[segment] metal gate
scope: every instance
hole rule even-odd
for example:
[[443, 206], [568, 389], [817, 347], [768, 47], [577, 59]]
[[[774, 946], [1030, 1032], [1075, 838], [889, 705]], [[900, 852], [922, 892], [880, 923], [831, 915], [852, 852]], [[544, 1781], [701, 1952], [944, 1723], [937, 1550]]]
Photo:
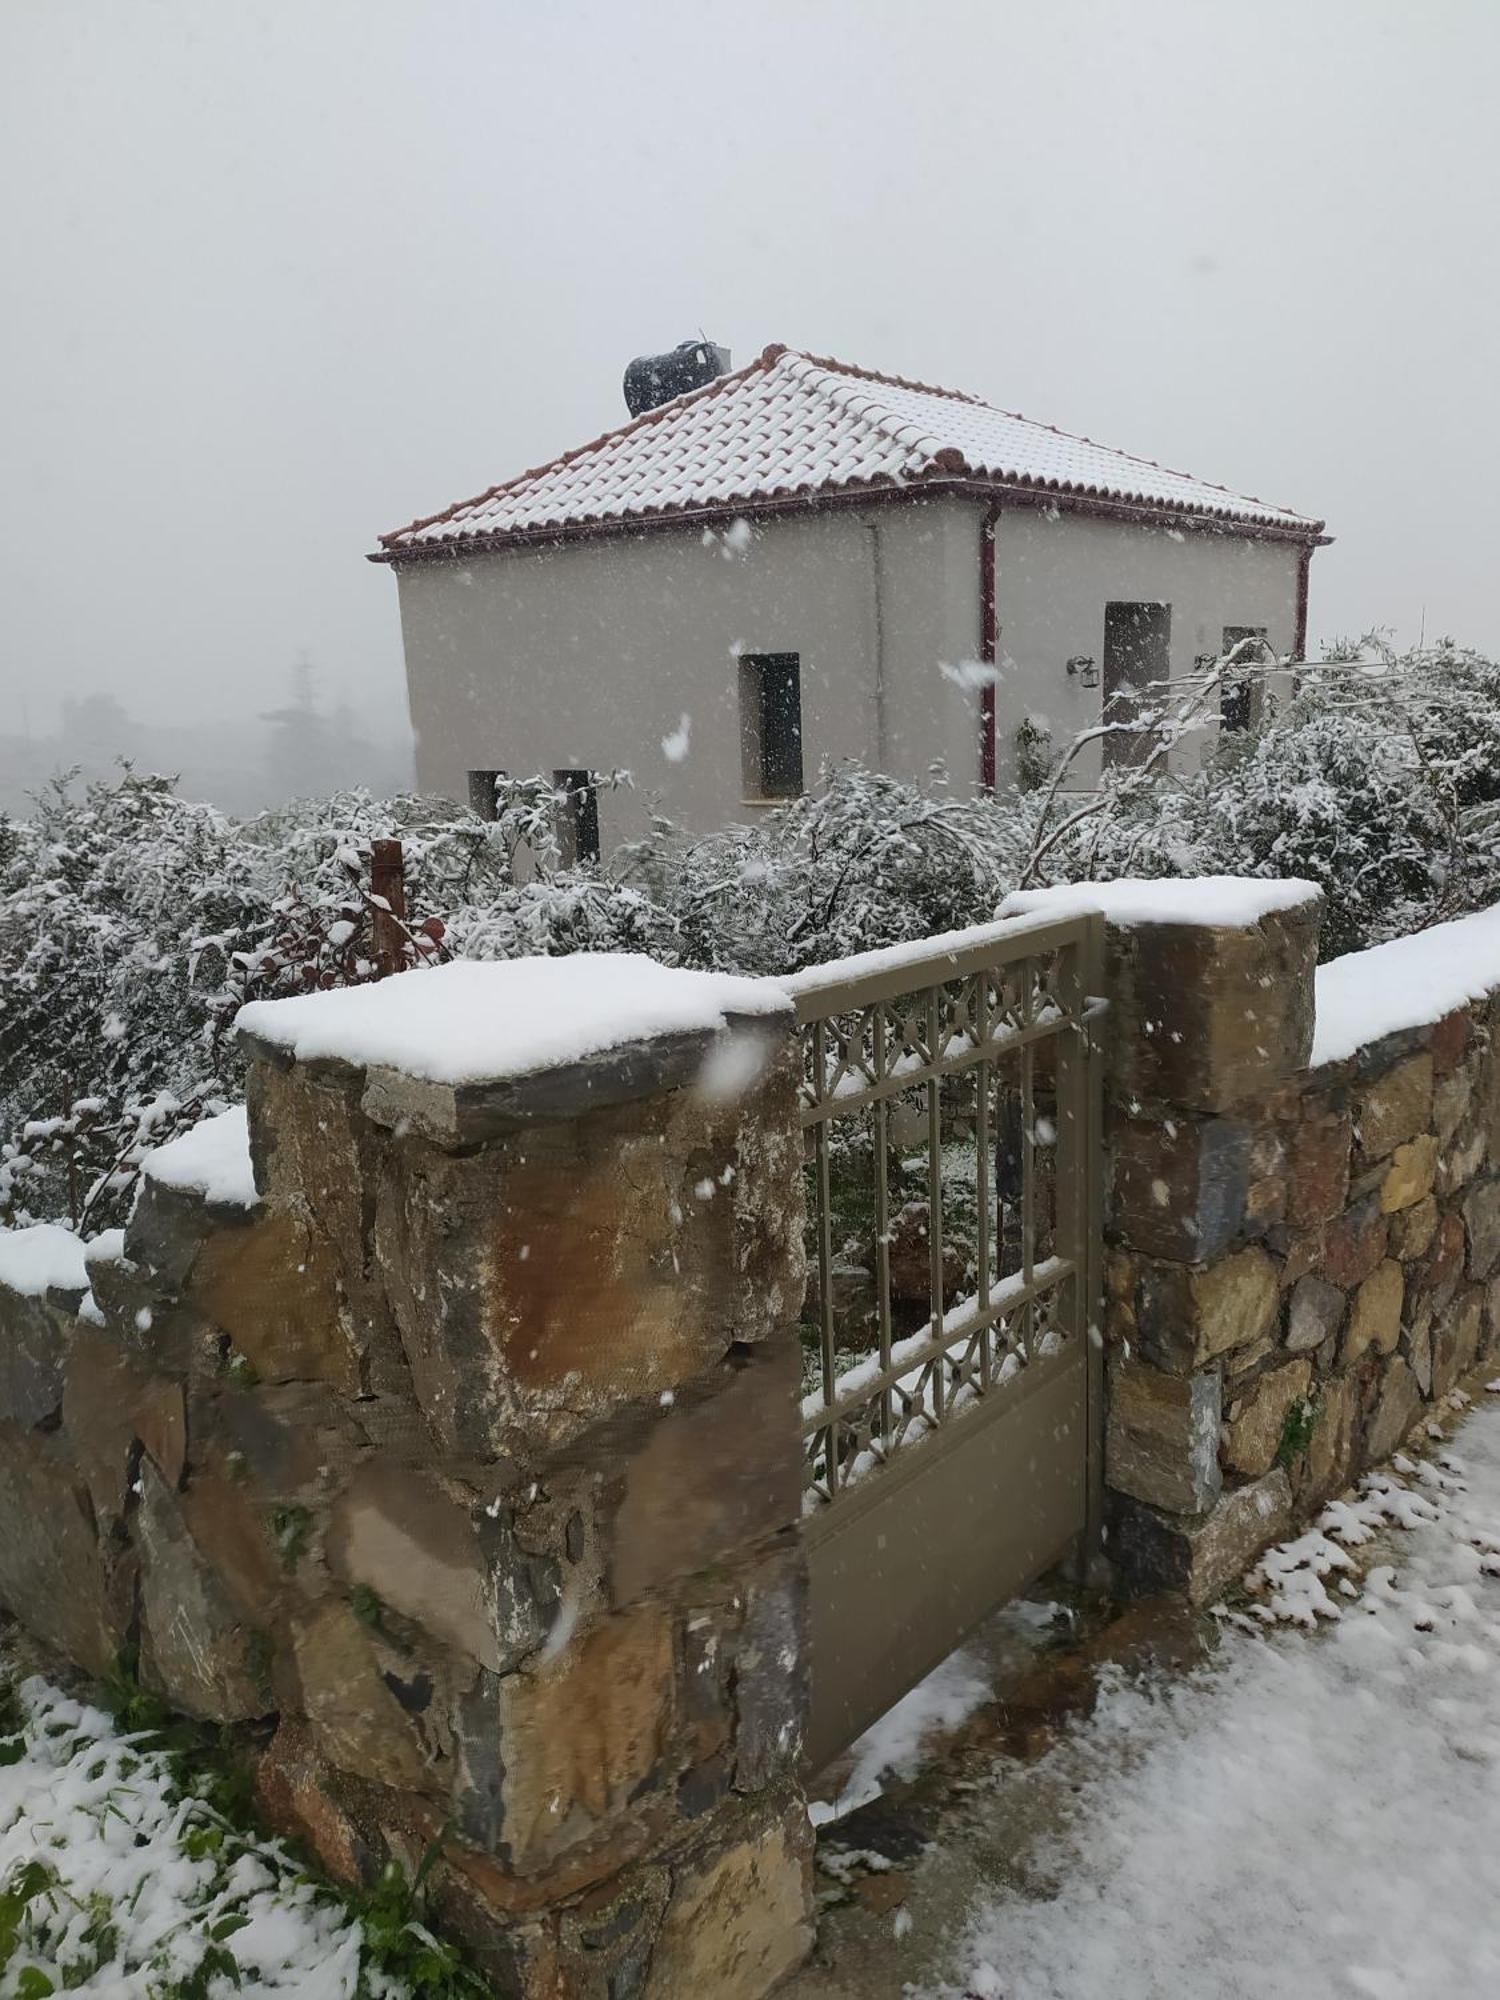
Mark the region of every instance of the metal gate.
[[1100, 1154], [1096, 1041], [1102, 920], [1086, 916], [1001, 923], [816, 968], [791, 981], [804, 1048], [803, 1110], [812, 1272], [804, 1315], [804, 1527], [809, 1558], [812, 1697], [807, 1761], [818, 1769], [938, 1663], [993, 1609], [1099, 1530], [1100, 1343], [1091, 1333], [1098, 1290]]

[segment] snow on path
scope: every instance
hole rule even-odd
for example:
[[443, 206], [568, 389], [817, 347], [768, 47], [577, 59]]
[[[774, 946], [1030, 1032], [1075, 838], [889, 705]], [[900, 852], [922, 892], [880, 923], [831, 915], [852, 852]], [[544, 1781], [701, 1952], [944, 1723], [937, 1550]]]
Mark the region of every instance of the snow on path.
[[[1323, 1534], [1303, 1538], [1301, 1565], [1284, 1564], [1274, 1603], [1299, 1620], [1318, 1594], [1297, 1581], [1324, 1565], [1319, 1637], [1282, 1626], [1271, 1637], [1232, 1629], [1213, 1663], [1162, 1689], [1115, 1676], [1093, 1715], [1032, 1771], [1056, 1786], [1058, 1758], [1072, 1765], [1071, 1814], [1029, 1863], [1045, 1885], [1031, 1898], [1007, 1889], [974, 1916], [948, 1983], [925, 1992], [981, 2000], [1399, 2000], [1492, 2000], [1500, 1991], [1500, 1408], [1485, 1406], [1428, 1466], [1398, 1461], [1403, 1477], [1372, 1482], [1362, 1503], [1329, 1510]], [[1367, 1537], [1372, 1519], [1403, 1526], [1361, 1585], [1327, 1552]]]

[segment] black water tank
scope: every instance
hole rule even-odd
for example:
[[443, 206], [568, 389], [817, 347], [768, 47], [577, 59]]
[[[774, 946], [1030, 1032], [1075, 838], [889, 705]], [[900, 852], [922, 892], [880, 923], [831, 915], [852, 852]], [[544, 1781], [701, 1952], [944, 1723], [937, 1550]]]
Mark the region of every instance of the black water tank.
[[690, 340], [665, 353], [639, 357], [631, 361], [624, 374], [624, 396], [631, 415], [636, 417], [678, 396], [702, 386], [730, 370], [730, 352], [705, 340]]

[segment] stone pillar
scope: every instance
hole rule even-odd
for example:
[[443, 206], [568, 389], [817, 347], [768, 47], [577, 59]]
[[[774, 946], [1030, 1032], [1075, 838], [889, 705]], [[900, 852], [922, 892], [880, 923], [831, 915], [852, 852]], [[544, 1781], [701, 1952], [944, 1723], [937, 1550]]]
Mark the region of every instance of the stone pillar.
[[[368, 1881], [392, 1859], [424, 1876], [433, 1920], [467, 1940], [502, 1994], [545, 2000], [756, 1999], [800, 1961], [810, 1941], [811, 1838], [798, 1773], [806, 1703], [797, 1312], [804, 1286], [798, 1068], [789, 1012], [771, 1014], [645, 1038], [570, 1065], [446, 1085], [391, 1067], [292, 1056], [272, 1038], [250, 1041], [248, 1107], [255, 1184], [237, 1209], [150, 1178], [122, 1250], [96, 1265], [82, 1323], [67, 1318], [48, 1365], [0, 1413], [0, 1490], [51, 1480], [30, 1556], [0, 1554], [0, 1599], [96, 1673], [123, 1647], [148, 1683], [184, 1712], [249, 1731], [263, 1809], [343, 1879]], [[451, 971], [495, 976], [494, 1008], [514, 1004], [501, 966], [432, 970], [287, 1006], [364, 1000], [411, 1009]], [[46, 1574], [73, 1578], [68, 1615], [47, 1613]], [[610, 977], [606, 961], [567, 961], [579, 983]]]
[[[803, 1282], [795, 1048], [785, 1019], [729, 1026], [743, 1060], [725, 1062], [725, 1035], [670, 1035], [562, 1069], [450, 1088], [389, 1070], [343, 1072], [257, 1050], [249, 1090], [253, 1146], [268, 1207], [308, 1228], [330, 1265], [330, 1301], [348, 1344], [329, 1372], [374, 1446], [319, 1505], [308, 1557], [325, 1574], [288, 1623], [298, 1717], [283, 1724], [262, 1788], [292, 1823], [318, 1838], [323, 1808], [305, 1811], [313, 1771], [344, 1792], [351, 1831], [414, 1859], [448, 1828], [455, 1837], [431, 1876], [440, 1911], [509, 1986], [526, 1995], [759, 1995], [801, 1958], [809, 1940], [810, 1839], [797, 1773], [806, 1703], [796, 1313]], [[348, 1836], [338, 1831], [323, 1858], [338, 1865]]]
[[[1267, 910], [1242, 923], [1108, 920], [1110, 1015], [1106, 1110], [1108, 1249], [1106, 1268], [1108, 1552], [1127, 1586], [1184, 1590], [1197, 1602], [1210, 1597], [1291, 1524], [1293, 1498], [1287, 1471], [1277, 1460], [1285, 1414], [1310, 1385], [1307, 1358], [1281, 1353], [1281, 1265], [1263, 1239], [1285, 1217], [1285, 1163], [1273, 1116], [1276, 1094], [1304, 1074], [1312, 1044], [1318, 898]], [[1250, 1423], [1237, 1420], [1247, 1397], [1254, 1406]]]

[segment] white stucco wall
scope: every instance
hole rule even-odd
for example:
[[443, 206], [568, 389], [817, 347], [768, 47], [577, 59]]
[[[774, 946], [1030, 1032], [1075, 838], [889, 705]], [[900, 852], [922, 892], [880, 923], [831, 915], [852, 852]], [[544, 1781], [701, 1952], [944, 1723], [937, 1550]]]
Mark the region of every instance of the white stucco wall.
[[[1295, 644], [1299, 551], [1290, 543], [1250, 540], [1226, 534], [1162, 530], [1034, 509], [1018, 509], [1003, 514], [997, 529], [996, 598], [1001, 676], [998, 688], [997, 777], [1002, 786], [1014, 776], [1015, 729], [1026, 712], [1047, 718], [1058, 751], [1100, 720], [1104, 688], [1087, 689], [1065, 671], [1068, 657], [1089, 655], [1103, 670], [1106, 604], [1110, 601], [1162, 601], [1171, 605], [1170, 660], [1173, 679], [1191, 672], [1196, 656], [1219, 653], [1225, 626], [1263, 626], [1276, 653], [1289, 653]], [[1078, 758], [1069, 782], [1093, 784], [1101, 767], [1097, 748]]]
[[[631, 769], [635, 789], [601, 796], [601, 834], [605, 848], [643, 828], [652, 792], [675, 820], [698, 832], [756, 813], [741, 784], [738, 653], [795, 652], [800, 655], [805, 773], [811, 784], [823, 759], [854, 758], [917, 778], [940, 756], [967, 785], [977, 774], [977, 698], [941, 674], [939, 666], [975, 649], [977, 529], [971, 508], [945, 502], [765, 520], [741, 553], [686, 530], [408, 565], [397, 570], [419, 786], [464, 800], [469, 770], [499, 768], [518, 776], [564, 768]], [[661, 746], [689, 716], [689, 754], [673, 763]], [[888, 698], [876, 705], [881, 663]]]
[[[800, 656], [805, 774], [812, 784], [822, 760], [852, 757], [917, 780], [939, 759], [960, 786], [978, 783], [978, 695], [942, 669], [976, 657], [980, 646], [979, 503], [937, 499], [763, 520], [740, 552], [688, 529], [397, 567], [419, 785], [465, 800], [469, 770], [630, 769], [635, 789], [600, 797], [604, 848], [642, 829], [653, 793], [672, 818], [695, 832], [756, 815], [742, 793], [737, 655], [794, 651]], [[1112, 600], [1170, 602], [1172, 673], [1189, 672], [1196, 655], [1217, 652], [1225, 625], [1265, 626], [1278, 652], [1294, 645], [1298, 552], [1294, 545], [1197, 532], [1176, 533], [1024, 507], [1003, 513], [996, 532], [996, 608], [999, 633], [997, 764], [1001, 787], [1013, 779], [1016, 725], [1027, 712], [1047, 717], [1058, 749], [1099, 717], [1102, 695], [1066, 675], [1067, 657], [1088, 654], [1103, 667], [1105, 605]], [[689, 754], [674, 763], [661, 746], [689, 718]], [[1094, 782], [1099, 758], [1093, 751], [1076, 765], [1073, 782]]]

